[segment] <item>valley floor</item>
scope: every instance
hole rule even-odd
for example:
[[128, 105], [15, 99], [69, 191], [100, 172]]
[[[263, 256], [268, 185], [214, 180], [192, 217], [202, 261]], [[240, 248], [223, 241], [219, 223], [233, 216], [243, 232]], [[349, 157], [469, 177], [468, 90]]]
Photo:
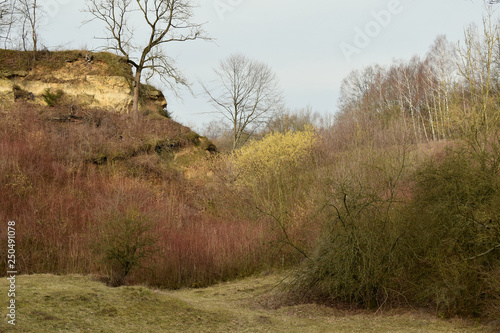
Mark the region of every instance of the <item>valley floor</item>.
[[[18, 276], [16, 282], [16, 326], [8, 325], [6, 317], [6, 306], [2, 306], [3, 319], [0, 323], [0, 332], [187, 332], [494, 332], [494, 329], [462, 320], [441, 320], [420, 311], [396, 311], [382, 314], [360, 311], [345, 311], [317, 305], [280, 306], [276, 296], [282, 276], [278, 275], [261, 276], [217, 285], [209, 288], [172, 291], [156, 290], [143, 287], [128, 287], [110, 288], [90, 277], [78, 276], [33, 275], [29, 276]], [[0, 280], [0, 302], [4, 305], [8, 304], [9, 283], [5, 277]]]

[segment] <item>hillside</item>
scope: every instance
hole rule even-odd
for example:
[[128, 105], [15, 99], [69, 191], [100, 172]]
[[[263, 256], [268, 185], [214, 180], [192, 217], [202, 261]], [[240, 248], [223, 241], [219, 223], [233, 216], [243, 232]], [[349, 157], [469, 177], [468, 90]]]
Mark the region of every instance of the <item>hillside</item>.
[[[162, 270], [178, 263], [186, 253], [182, 243], [178, 250], [174, 249], [172, 240], [180, 239], [179, 233], [196, 236], [191, 230], [201, 219], [194, 197], [198, 191], [197, 185], [189, 180], [198, 161], [204, 161], [216, 151], [216, 147], [208, 140], [182, 125], [157, 113], [146, 115], [138, 122], [132, 121], [129, 116], [98, 108], [91, 108], [61, 102], [52, 107], [20, 99], [11, 104], [2, 104], [0, 110], [0, 219], [17, 221], [22, 226], [17, 233], [18, 260], [23, 263], [19, 273], [73, 273], [108, 272], [100, 258], [103, 253], [95, 249], [96, 241], [106, 239], [104, 227], [117, 214], [127, 214], [132, 211], [143, 221], [147, 219], [155, 223], [154, 236], [162, 235], [158, 242], [161, 251], [169, 249]], [[167, 269], [164, 273], [152, 272], [151, 280], [176, 286], [192, 283], [179, 278], [175, 271]], [[6, 240], [6, 229], [0, 231], [0, 238]], [[154, 258], [146, 264], [154, 264], [159, 258]], [[193, 275], [186, 271], [186, 279]], [[178, 255], [173, 255], [171, 251], [178, 251]], [[5, 259], [1, 267], [5, 269]]]
[[[398, 96], [387, 95], [387, 113], [378, 113], [371, 98], [381, 96], [372, 92], [361, 101], [346, 94], [341, 111], [331, 124], [315, 122], [310, 115], [293, 119], [284, 114], [276, 115], [276, 124], [289, 124], [279, 129], [265, 129], [242, 147], [228, 154], [215, 154], [217, 149], [210, 141], [167, 117], [161, 102], [155, 112], [143, 94], [142, 115], [132, 118], [127, 112], [127, 98], [121, 113], [118, 104], [106, 103], [119, 93], [131, 97], [125, 86], [105, 92], [111, 81], [129, 82], [131, 72], [121, 58], [107, 54], [71, 53], [40, 53], [34, 64], [28, 54], [3, 56], [5, 99], [0, 108], [0, 221], [15, 221], [16, 268], [21, 282], [26, 275], [34, 275], [35, 283], [47, 284], [36, 277], [46, 274], [66, 276], [60, 280], [52, 279], [56, 293], [47, 295], [59, 305], [93, 314], [90, 307], [101, 309], [104, 319], [129, 316], [128, 310], [140, 306], [126, 301], [129, 290], [147, 305], [147, 323], [151, 331], [170, 330], [174, 327], [216, 331], [249, 330], [275, 330], [288, 324], [292, 329], [332, 330], [332, 316], [318, 316], [316, 310], [336, 316], [335, 308], [364, 309], [370, 323], [349, 311], [348, 321], [354, 318], [364, 331], [375, 327], [373, 319], [410, 308], [442, 318], [464, 318], [499, 326], [500, 302], [500, 119], [497, 107], [498, 92], [484, 95], [480, 101], [465, 94], [454, 94], [444, 109], [436, 96], [435, 105], [416, 117], [414, 108], [407, 109]], [[258, 290], [259, 280], [226, 285], [229, 290], [214, 285], [267, 272], [295, 272], [286, 285], [287, 299], [273, 293], [263, 306], [238, 292]], [[57, 288], [79, 283], [73, 274], [91, 276], [117, 289], [68, 296]], [[82, 318], [55, 308], [56, 317], [36, 309], [32, 312], [48, 322], [56, 319], [59, 329], [77, 330], [96, 323], [82, 322], [76, 327], [67, 326], [66, 316], [77, 322]], [[379, 330], [414, 328], [408, 317], [392, 317]], [[288, 310], [307, 314], [308, 321], [288, 317]], [[0, 252], [0, 269], [7, 271], [7, 251]], [[144, 288], [122, 288], [137, 285], [172, 291], [155, 293]], [[9, 229], [0, 229], [0, 241], [7, 242]], [[387, 75], [387, 92], [394, 92], [391, 81]], [[176, 316], [165, 318], [164, 307]], [[114, 325], [114, 318], [97, 326]], [[432, 325], [416, 323], [431, 332]], [[106, 84], [91, 84], [96, 77]], [[348, 323], [347, 331], [359, 330]], [[107, 306], [126, 303], [128, 307]]]
[[[280, 301], [279, 286], [282, 276], [278, 275], [261, 276], [213, 286], [208, 288], [168, 291], [136, 287], [109, 288], [89, 277], [74, 275], [65, 276], [43, 275], [19, 276], [18, 318], [15, 329], [4, 321], [0, 321], [0, 331], [5, 332], [17, 331], [38, 333], [59, 331], [76, 332], [84, 331], [103, 332], [286, 332], [463, 332], [494, 332], [493, 328], [458, 319], [444, 321], [422, 311], [400, 310], [379, 314], [358, 310], [346, 310], [311, 304], [295, 305]], [[0, 283], [0, 289], [5, 290], [8, 282], [3, 278]], [[7, 296], [2, 293], [1, 299], [4, 304]]]

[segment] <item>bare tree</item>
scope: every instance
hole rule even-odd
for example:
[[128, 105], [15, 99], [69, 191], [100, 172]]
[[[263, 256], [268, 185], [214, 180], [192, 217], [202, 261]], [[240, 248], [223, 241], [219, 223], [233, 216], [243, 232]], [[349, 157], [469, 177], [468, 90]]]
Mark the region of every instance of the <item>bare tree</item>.
[[[432, 79], [428, 81], [428, 89], [429, 87], [432, 102], [431, 103], [435, 113], [436, 129], [440, 133], [440, 137], [444, 139], [451, 136], [451, 127], [450, 102], [453, 91], [457, 82], [457, 68], [458, 56], [456, 48], [454, 44], [449, 42], [445, 35], [439, 35], [431, 47], [427, 55], [427, 61], [431, 75], [428, 76]], [[432, 82], [433, 78], [435, 82]]]
[[0, 0], [0, 40], [5, 40], [5, 47], [7, 41], [8, 41], [11, 29], [14, 22], [14, 13], [13, 4], [11, 0]]
[[470, 120], [465, 123], [469, 130], [476, 131], [484, 131], [483, 135], [489, 131], [492, 124], [498, 124], [500, 117], [493, 98], [495, 87], [495, 59], [500, 41], [500, 26], [494, 19], [494, 13], [491, 6], [483, 18], [483, 29], [482, 34], [475, 25], [469, 26], [465, 31], [465, 39], [463, 44], [458, 49], [459, 56], [458, 69], [465, 82], [465, 86], [469, 93], [472, 104], [469, 110], [464, 109], [464, 116]]
[[259, 62], [251, 60], [240, 54], [235, 54], [220, 62], [218, 68], [214, 68], [217, 80], [213, 87], [209, 88], [202, 84], [203, 88], [211, 103], [219, 114], [231, 123], [233, 134], [233, 150], [244, 143], [258, 127], [264, 124], [271, 115], [282, 107], [283, 103], [282, 93], [278, 86], [278, 79], [269, 66]]
[[[193, 16], [193, 6], [191, 0], [87, 0], [86, 11], [94, 17], [85, 23], [95, 20], [101, 21], [105, 25], [106, 36], [97, 38], [107, 41], [106, 49], [122, 55], [126, 58], [127, 62], [132, 65], [135, 70], [133, 108], [133, 112], [136, 118], [139, 119], [139, 96], [142, 72], [147, 72], [149, 78], [156, 74], [176, 92], [176, 84], [188, 86], [187, 81], [175, 66], [175, 61], [164, 53], [162, 46], [168, 43], [189, 41], [199, 39], [209, 39], [202, 29], [202, 24], [196, 24], [191, 21]], [[134, 23], [142, 26], [132, 26], [132, 18]]]
[[40, 25], [41, 19], [44, 14], [43, 9], [40, 3], [40, 0], [16, 0], [15, 10], [20, 20], [20, 30], [23, 47], [25, 51], [31, 49], [35, 55], [37, 50], [39, 41], [39, 35], [38, 33]]

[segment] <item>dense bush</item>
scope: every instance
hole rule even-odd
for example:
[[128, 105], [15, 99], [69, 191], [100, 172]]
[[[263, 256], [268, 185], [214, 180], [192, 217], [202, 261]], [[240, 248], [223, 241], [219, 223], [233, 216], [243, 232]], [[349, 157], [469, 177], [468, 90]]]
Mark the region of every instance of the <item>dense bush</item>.
[[153, 234], [154, 224], [146, 214], [140, 212], [140, 208], [122, 207], [116, 203], [112, 206], [111, 211], [101, 216], [96, 224], [97, 236], [94, 244], [95, 254], [96, 258], [101, 258], [108, 271], [109, 285], [114, 286], [121, 286], [131, 271], [140, 267], [142, 263], [156, 252], [156, 248], [157, 240]]
[[299, 297], [306, 300], [336, 301], [362, 305], [371, 308], [382, 305], [388, 297], [391, 277], [398, 272], [401, 259], [400, 244], [406, 226], [397, 219], [405, 197], [403, 174], [408, 173], [408, 148], [400, 147], [378, 152], [366, 148], [339, 155], [319, 174], [316, 189], [319, 193], [317, 198], [324, 203], [320, 207], [324, 222], [322, 232], [315, 249], [298, 274], [292, 288]]
[[404, 217], [408, 222], [408, 231], [405, 236], [405, 243], [414, 260], [414, 269], [410, 272], [411, 279], [407, 283], [410, 294], [420, 303], [431, 303], [441, 312], [447, 315], [459, 314], [484, 315], [500, 293], [498, 270], [500, 266], [500, 176], [498, 166], [482, 164], [468, 146], [448, 151], [442, 160], [433, 160], [423, 165], [417, 174], [413, 200], [407, 207]]
[[[309, 206], [309, 195], [312, 189], [311, 185], [314, 177], [314, 164], [313, 149], [318, 140], [317, 135], [311, 126], [302, 131], [293, 132], [289, 131], [284, 133], [276, 132], [266, 135], [261, 141], [253, 141], [236, 152], [231, 161], [236, 175], [235, 186], [240, 190], [250, 195], [252, 205], [263, 215], [270, 219], [273, 227], [278, 230], [280, 246], [284, 244], [294, 248], [304, 255], [302, 248], [306, 242], [308, 231], [305, 225], [308, 220], [307, 215], [311, 210]], [[301, 235], [299, 238], [292, 235], [296, 232]]]
[[[406, 167], [418, 161], [413, 157], [405, 161], [403, 151], [395, 154], [368, 152], [362, 157], [357, 157], [351, 152], [345, 160], [336, 163], [332, 170], [342, 170], [336, 174], [331, 171], [326, 178], [329, 190], [323, 190], [329, 199], [325, 209], [328, 213], [322, 234], [314, 252], [299, 271], [292, 286], [292, 291], [302, 299], [341, 302], [372, 308], [381, 307], [385, 305], [408, 304], [432, 308], [442, 316], [462, 315], [499, 317], [498, 304], [500, 292], [500, 174], [495, 159], [481, 157], [469, 145], [457, 145], [443, 153], [437, 154], [414, 167]], [[484, 159], [492, 163], [483, 163]]]

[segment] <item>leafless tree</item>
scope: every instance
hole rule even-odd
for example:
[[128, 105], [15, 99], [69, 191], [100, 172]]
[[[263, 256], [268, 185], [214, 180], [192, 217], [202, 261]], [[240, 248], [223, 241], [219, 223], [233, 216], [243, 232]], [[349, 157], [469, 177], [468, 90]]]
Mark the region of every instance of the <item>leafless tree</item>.
[[187, 81], [176, 67], [173, 59], [166, 55], [162, 47], [167, 43], [182, 42], [199, 39], [209, 39], [202, 28], [202, 24], [192, 23], [193, 13], [193, 6], [191, 0], [86, 0], [86, 10], [92, 17], [88, 22], [96, 20], [104, 23], [106, 34], [97, 38], [107, 41], [106, 49], [124, 56], [129, 64], [135, 69], [133, 111], [135, 117], [139, 120], [139, 96], [142, 72], [149, 74], [147, 80], [156, 74], [177, 93], [177, 84], [188, 86]]
[[41, 19], [44, 14], [44, 12], [39, 0], [16, 0], [15, 9], [20, 21], [20, 30], [21, 38], [23, 45], [23, 49], [26, 51], [31, 49], [35, 55], [37, 50], [39, 41], [39, 35], [38, 33], [40, 25]]
[[282, 93], [278, 86], [278, 79], [269, 66], [263, 63], [251, 60], [241, 54], [235, 54], [221, 61], [218, 67], [214, 69], [217, 79], [211, 88], [202, 83], [203, 88], [211, 103], [219, 114], [231, 124], [233, 135], [233, 150], [244, 143], [258, 127], [264, 124], [271, 115], [282, 107], [283, 103]]
[[[435, 113], [436, 126], [436, 130], [440, 133], [440, 137], [444, 139], [451, 136], [450, 126], [451, 126], [450, 104], [453, 91], [457, 82], [458, 75], [457, 70], [458, 55], [455, 44], [448, 41], [445, 35], [439, 35], [430, 49], [427, 55], [427, 61], [431, 75], [429, 75], [428, 87], [430, 91], [432, 107]], [[433, 84], [432, 79], [436, 80]]]
[[8, 41], [9, 37], [14, 21], [14, 13], [13, 4], [12, 0], [0, 0], [0, 40]]
[[495, 64], [495, 59], [500, 41], [500, 26], [494, 18], [494, 11], [489, 7], [487, 12], [483, 18], [483, 29], [482, 33], [477, 26], [473, 25], [469, 26], [465, 31], [465, 39], [458, 49], [459, 56], [458, 69], [460, 74], [465, 82], [465, 86], [469, 93], [472, 104], [468, 111], [464, 109], [464, 116], [471, 117], [471, 120], [465, 124], [474, 131], [482, 131], [488, 133], [492, 123], [498, 123], [500, 114], [498, 113], [497, 109], [492, 107], [492, 97], [494, 93], [496, 83], [495, 80], [496, 73]]

